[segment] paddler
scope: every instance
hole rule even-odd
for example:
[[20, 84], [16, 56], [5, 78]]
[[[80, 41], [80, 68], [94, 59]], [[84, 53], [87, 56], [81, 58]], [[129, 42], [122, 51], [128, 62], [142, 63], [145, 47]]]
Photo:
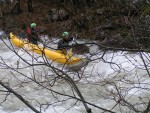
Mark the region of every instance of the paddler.
[[38, 31], [37, 26], [37, 24], [36, 23], [32, 23], [31, 22], [30, 27], [28, 27], [26, 31], [27, 33], [27, 37], [29, 42], [33, 44], [38, 45], [38, 41], [40, 41], [38, 34], [39, 29]]
[[68, 31], [66, 31], [61, 34], [62, 38], [59, 40], [57, 49], [58, 49], [60, 53], [67, 55], [68, 51], [69, 48], [71, 51], [70, 51], [71, 53], [68, 54], [72, 54], [72, 50], [71, 50], [72, 44], [71, 42], [75, 39], [72, 37], [70, 37], [70, 35]]

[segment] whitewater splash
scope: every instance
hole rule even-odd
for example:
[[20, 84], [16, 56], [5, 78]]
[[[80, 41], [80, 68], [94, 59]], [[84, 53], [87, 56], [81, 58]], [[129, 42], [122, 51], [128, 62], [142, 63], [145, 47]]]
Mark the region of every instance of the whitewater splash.
[[[112, 96], [108, 96], [109, 91], [115, 94], [117, 93], [114, 86], [110, 83], [116, 83], [119, 87], [121, 91], [121, 94], [127, 98], [130, 98], [131, 102], [135, 103], [138, 101], [138, 97], [145, 98], [145, 95], [150, 96], [148, 90], [143, 89], [150, 89], [149, 81], [150, 81], [146, 71], [142, 60], [140, 54], [131, 54], [127, 52], [117, 52], [115, 53], [111, 51], [104, 55], [103, 59], [96, 59], [104, 53], [99, 51], [98, 54], [91, 57], [92, 62], [88, 62], [86, 67], [84, 69], [77, 66], [81, 71], [84, 70], [82, 74], [82, 78], [77, 84], [80, 89], [86, 100], [104, 108], [109, 108], [113, 107], [114, 101], [111, 99], [115, 98]], [[19, 70], [30, 78], [33, 73], [36, 73], [37, 77], [36, 79], [41, 81], [45, 81], [45, 84], [47, 79], [52, 79], [54, 73], [49, 68], [44, 66], [40, 66], [34, 67], [35, 72], [32, 71], [33, 68], [27, 67], [28, 65], [21, 60], [16, 54], [8, 49], [2, 41], [0, 41], [1, 48], [0, 51], [0, 57], [4, 60], [6, 64], [10, 66], [15, 67], [19, 66], [24, 69]], [[35, 84], [33, 84], [28, 81], [23, 87], [19, 87], [18, 92], [26, 98], [33, 100], [37, 100], [32, 102], [37, 109], [39, 106], [36, 101], [43, 103], [50, 102], [55, 102], [56, 101], [53, 97], [50, 92], [41, 89]], [[85, 113], [85, 109], [81, 103], [76, 103], [76, 107], [73, 100], [70, 100], [67, 102], [54, 104], [47, 109], [43, 110], [43, 113], [81, 113], [81, 112]], [[2, 104], [0, 111], [2, 113], [35, 113], [29, 109], [12, 94], [6, 102]], [[19, 74], [10, 70], [2, 69], [6, 66], [2, 64], [1, 60], [0, 70], [1, 74], [0, 79], [3, 80], [9, 81], [10, 86], [14, 86], [19, 85], [19, 81], [25, 81], [26, 77], [22, 76]], [[60, 92], [64, 92], [70, 94], [71, 89], [69, 85], [64, 81], [60, 81], [52, 88]], [[22, 56], [26, 61], [31, 62], [41, 62], [44, 60], [40, 57], [35, 55], [35, 58], [39, 58], [33, 61], [33, 58], [22, 50], [15, 48], [20, 56]], [[150, 69], [149, 62], [149, 54], [143, 53], [146, 65], [148, 66], [148, 69]], [[99, 109], [95, 109], [95, 108], [91, 106], [93, 113], [100, 113]], [[2, 102], [5, 96], [0, 96], [0, 102]], [[121, 108], [123, 112], [128, 112], [126, 108]], [[119, 107], [116, 107], [114, 110], [119, 113]], [[52, 76], [45, 78], [46, 72], [47, 73]], [[53, 64], [58, 68], [61, 69], [60, 65]], [[123, 90], [129, 90], [127, 95]], [[9, 41], [5, 40], [7, 44], [11, 44]], [[16, 76], [16, 79], [11, 73], [13, 72]], [[137, 84], [139, 80], [141, 84]]]

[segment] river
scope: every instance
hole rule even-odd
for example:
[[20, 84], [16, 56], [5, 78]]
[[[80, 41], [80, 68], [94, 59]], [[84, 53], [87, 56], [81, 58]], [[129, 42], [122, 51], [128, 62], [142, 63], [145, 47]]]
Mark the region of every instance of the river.
[[[114, 107], [113, 111], [119, 113], [136, 113], [134, 111], [125, 106], [127, 103], [117, 104], [116, 106], [116, 101], [119, 100], [118, 93], [128, 102], [135, 106], [138, 110], [142, 110], [146, 109], [146, 104], [150, 99], [150, 80], [147, 71], [144, 66], [141, 56], [142, 55], [149, 72], [150, 68], [150, 54], [146, 53], [138, 53], [120, 52], [122, 51], [116, 52], [108, 51], [102, 58], [98, 58], [103, 55], [103, 51], [98, 50], [96, 46], [91, 46], [90, 48], [91, 54], [86, 54], [86, 56], [89, 56], [93, 61], [89, 63], [86, 67], [81, 69], [78, 75], [83, 77], [76, 83], [83, 96], [85, 100], [98, 106], [109, 110]], [[54, 75], [52, 70], [48, 67], [40, 65], [32, 67], [33, 66], [29, 66], [5, 45], [3, 41], [0, 41], [0, 59], [0, 80], [2, 81], [12, 88], [26, 99], [31, 102], [32, 105], [39, 110], [39, 103], [43, 103], [42, 113], [86, 113], [85, 109], [81, 102], [77, 102], [64, 96], [55, 95], [51, 91], [47, 91], [47, 90], [34, 83], [26, 77], [31, 77], [42, 82], [47, 85], [48, 85], [47, 79], [53, 81]], [[9, 95], [5, 101], [6, 96], [6, 92], [0, 92], [0, 103], [3, 102], [0, 107], [0, 113], [35, 113], [12, 94]], [[63, 93], [67, 94], [71, 94], [76, 93], [72, 89], [68, 83], [63, 80], [58, 80], [52, 88], [54, 90]], [[44, 60], [38, 56], [40, 55], [35, 55], [37, 59], [33, 59], [29, 54], [18, 48], [15, 48], [18, 54], [28, 62], [39, 62]], [[102, 113], [101, 110], [90, 105], [89, 105], [93, 113]], [[18, 73], [7, 67], [15, 68], [20, 67], [19, 72], [25, 74], [23, 75]], [[63, 68], [59, 65], [55, 63], [52, 65], [60, 69]], [[3, 40], [12, 48], [10, 43], [7, 39]], [[74, 78], [74, 72], [70, 72], [70, 76]], [[97, 51], [97, 54], [93, 55], [92, 51]], [[0, 85], [0, 91], [5, 89]], [[49, 103], [49, 106], [45, 106], [43, 105]], [[64, 100], [63, 102], [59, 102], [58, 100]], [[33, 72], [36, 76], [32, 76]], [[79, 79], [76, 76], [75, 79]], [[65, 68], [64, 71], [67, 72]]]

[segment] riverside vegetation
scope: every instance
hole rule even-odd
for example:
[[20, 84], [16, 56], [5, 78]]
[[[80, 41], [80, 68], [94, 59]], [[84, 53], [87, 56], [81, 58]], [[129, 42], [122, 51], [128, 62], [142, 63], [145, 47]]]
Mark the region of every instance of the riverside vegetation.
[[110, 47], [114, 49], [116, 48], [139, 49], [143, 51], [149, 51], [150, 45], [149, 31], [150, 29], [150, 15], [149, 17], [150, 12], [149, 3], [144, 1], [112, 0], [82, 0], [84, 1], [76, 0], [50, 0], [52, 1], [46, 0], [15, 0], [11, 2], [7, 0], [6, 2], [1, 2], [1, 19], [0, 23], [2, 27], [1, 28], [8, 33], [11, 32], [21, 33], [32, 22], [36, 22], [41, 27], [45, 30], [44, 34], [46, 34], [50, 37], [59, 37], [61, 32], [67, 30], [73, 34], [77, 34], [80, 39], [96, 40], [99, 45], [106, 47]]

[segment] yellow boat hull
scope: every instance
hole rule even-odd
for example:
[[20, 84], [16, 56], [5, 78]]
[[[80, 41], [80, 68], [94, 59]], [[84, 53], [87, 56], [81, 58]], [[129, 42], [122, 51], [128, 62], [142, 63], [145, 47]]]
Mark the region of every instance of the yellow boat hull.
[[10, 39], [13, 45], [15, 45], [17, 47], [26, 49], [34, 52], [38, 54], [40, 54], [46, 56], [46, 58], [47, 58], [55, 62], [57, 62], [63, 64], [73, 65], [79, 63], [80, 61], [81, 63], [83, 59], [81, 58], [74, 57], [69, 55], [65, 55], [55, 51], [45, 48], [32, 44], [24, 40], [19, 39], [17, 36], [12, 33], [10, 33]]

